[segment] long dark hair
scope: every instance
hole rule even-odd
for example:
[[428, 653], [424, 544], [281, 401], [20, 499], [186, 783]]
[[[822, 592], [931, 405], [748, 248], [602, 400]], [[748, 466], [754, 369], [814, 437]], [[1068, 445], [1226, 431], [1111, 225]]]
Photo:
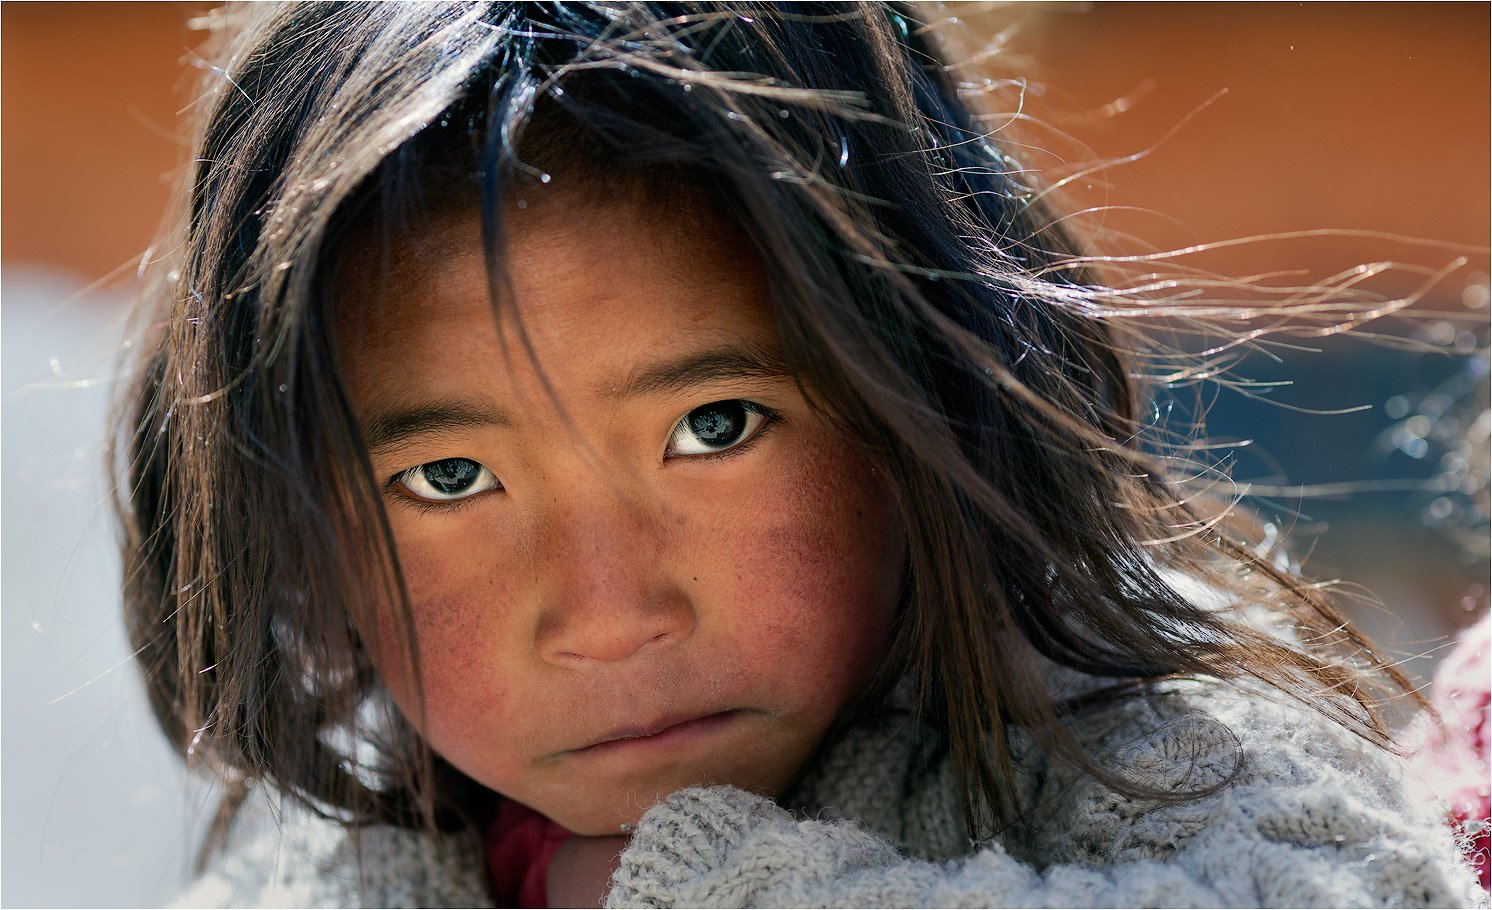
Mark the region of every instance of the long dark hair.
[[373, 209], [390, 225], [432, 185], [462, 185], [481, 208], [490, 249], [499, 247], [501, 195], [517, 182], [541, 179], [533, 162], [566, 158], [597, 175], [685, 174], [745, 228], [768, 264], [782, 351], [819, 408], [868, 451], [892, 481], [909, 530], [909, 572], [891, 651], [861, 711], [908, 678], [923, 717], [941, 733], [962, 784], [970, 833], [1017, 819], [1007, 734], [1014, 727], [1123, 792], [1145, 792], [1081, 751], [1043, 675], [1048, 662], [1132, 685], [1184, 674], [1261, 681], [1382, 744], [1388, 735], [1376, 693], [1407, 689], [1317, 587], [1298, 577], [1213, 472], [1187, 477], [1192, 462], [1155, 427], [1141, 354], [1152, 350], [1131, 324], [1159, 313], [1192, 319], [1197, 309], [1105, 282], [1058, 224], [1047, 197], [969, 108], [924, 9], [905, 4], [578, 3], [298, 4], [230, 11], [205, 96], [179, 223], [150, 275], [138, 379], [125, 397], [114, 459], [125, 538], [125, 613], [158, 719], [172, 742], [231, 781], [257, 780], [344, 821], [451, 827], [473, 820], [491, 796], [433, 755], [388, 707], [350, 621], [356, 599], [379, 585], [408, 606], [389, 531], [342, 377], [331, 328], [330, 270], [351, 223]]

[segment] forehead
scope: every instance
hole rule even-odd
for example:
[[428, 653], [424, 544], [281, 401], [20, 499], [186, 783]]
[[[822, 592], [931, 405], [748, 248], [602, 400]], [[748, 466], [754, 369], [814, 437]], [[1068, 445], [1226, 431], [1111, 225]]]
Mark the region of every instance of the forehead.
[[531, 344], [550, 379], [626, 369], [640, 356], [687, 352], [707, 343], [745, 342], [775, 347], [769, 290], [762, 260], [746, 234], [696, 196], [663, 204], [634, 193], [601, 194], [578, 181], [568, 185], [559, 176], [550, 184], [512, 193], [503, 203], [496, 314], [477, 206], [447, 206], [393, 230], [372, 220], [352, 231], [337, 264], [335, 291], [337, 330], [353, 392], [386, 396], [391, 380], [417, 384], [419, 375], [486, 368]]

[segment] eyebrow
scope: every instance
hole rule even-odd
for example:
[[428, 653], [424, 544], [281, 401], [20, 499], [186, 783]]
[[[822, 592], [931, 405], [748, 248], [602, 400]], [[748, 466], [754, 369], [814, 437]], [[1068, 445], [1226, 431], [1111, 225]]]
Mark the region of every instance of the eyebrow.
[[[707, 383], [741, 379], [780, 380], [792, 376], [792, 371], [778, 354], [762, 346], [748, 343], [726, 346], [651, 365], [631, 372], [621, 384], [607, 387], [601, 395], [612, 399], [683, 392]], [[510, 416], [496, 407], [457, 399], [447, 399], [397, 407], [373, 414], [364, 428], [364, 440], [370, 453], [384, 452], [418, 436], [477, 427], [511, 427], [514, 422]]]
[[779, 355], [760, 345], [744, 343], [709, 350], [675, 360], [659, 363], [631, 373], [620, 386], [609, 391], [608, 395], [617, 398], [642, 395], [675, 393], [688, 390], [698, 385], [725, 380], [756, 379], [778, 380], [789, 377], [792, 372]]
[[512, 420], [503, 412], [494, 408], [458, 401], [443, 401], [438, 403], [418, 404], [412, 407], [401, 407], [377, 414], [369, 420], [364, 431], [365, 443], [370, 453], [386, 451], [412, 438], [434, 433], [477, 427], [504, 427], [512, 425]]

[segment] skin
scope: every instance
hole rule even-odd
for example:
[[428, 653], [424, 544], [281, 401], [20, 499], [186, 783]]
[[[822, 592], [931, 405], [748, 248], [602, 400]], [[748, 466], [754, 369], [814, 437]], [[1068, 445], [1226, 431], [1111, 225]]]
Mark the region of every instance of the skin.
[[551, 860], [546, 876], [547, 904], [551, 907], [603, 907], [610, 880], [618, 867], [620, 855], [627, 846], [628, 838], [623, 836], [591, 837], [573, 836], [563, 842]]
[[[336, 280], [338, 337], [353, 403], [367, 435], [397, 414], [461, 402], [475, 412], [501, 411], [511, 422], [432, 426], [371, 452], [409, 591], [423, 675], [412, 673], [393, 606], [376, 604], [354, 619], [395, 701], [439, 754], [478, 782], [541, 812], [577, 834], [608, 837], [571, 839], [552, 867], [551, 884], [573, 882], [594, 901], [625, 841], [614, 836], [660, 798], [694, 784], [732, 784], [773, 796], [788, 788], [884, 654], [904, 568], [905, 532], [892, 493], [868, 459], [810, 409], [792, 379], [721, 375], [673, 389], [624, 394], [629, 378], [654, 364], [733, 343], [780, 356], [764, 266], [747, 237], [699, 204], [657, 208], [631, 193], [602, 193], [558, 172], [553, 183], [505, 205], [506, 265], [513, 294], [494, 318], [475, 211], [439, 213], [388, 248], [371, 233], [344, 258]], [[700, 405], [737, 399], [753, 401], [779, 414], [720, 458], [684, 454], [699, 441], [677, 424]], [[451, 504], [422, 502], [401, 471], [452, 457], [488, 466], [499, 485]], [[623, 733], [708, 715], [705, 727], [587, 749]], [[538, 367], [524, 356], [520, 325], [537, 356]], [[545, 394], [542, 370], [565, 413]]]

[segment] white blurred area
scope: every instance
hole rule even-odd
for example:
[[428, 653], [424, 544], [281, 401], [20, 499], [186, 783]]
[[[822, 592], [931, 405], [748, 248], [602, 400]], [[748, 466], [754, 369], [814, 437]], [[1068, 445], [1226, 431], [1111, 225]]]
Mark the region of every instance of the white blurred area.
[[189, 876], [197, 838], [207, 824], [194, 824], [208, 795], [201, 784], [189, 784], [182, 763], [171, 751], [151, 716], [120, 618], [120, 568], [103, 455], [106, 421], [128, 315], [127, 290], [84, 290], [83, 282], [62, 272], [8, 265], [0, 274], [0, 337], [3, 346], [3, 382], [0, 386], [3, 552], [0, 556], [0, 614], [3, 618], [3, 735], [0, 739], [3, 775], [0, 904], [33, 907], [158, 906], [173, 899]]

